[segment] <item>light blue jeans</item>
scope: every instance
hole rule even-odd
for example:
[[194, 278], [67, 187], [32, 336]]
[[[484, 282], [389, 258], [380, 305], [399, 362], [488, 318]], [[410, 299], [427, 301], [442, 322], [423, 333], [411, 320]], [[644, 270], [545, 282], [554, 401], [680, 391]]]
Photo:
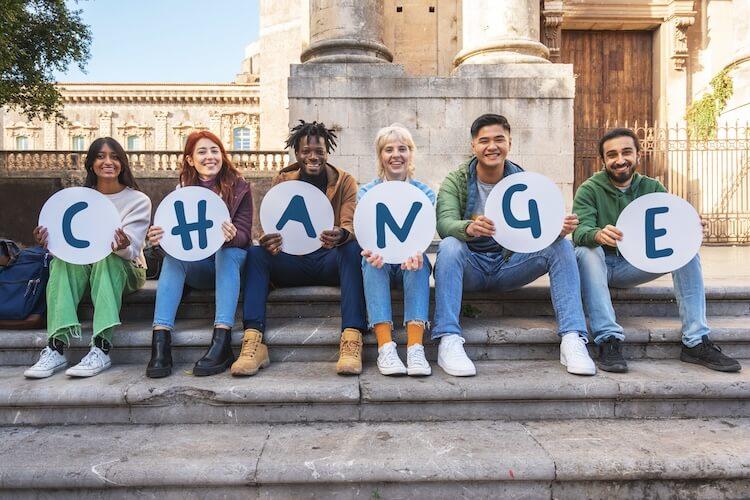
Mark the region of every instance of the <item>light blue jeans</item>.
[[168, 255], [164, 259], [157, 289], [153, 327], [162, 326], [173, 330], [177, 310], [182, 297], [184, 285], [199, 289], [216, 289], [215, 298], [215, 315], [214, 326], [224, 326], [231, 328], [233, 324], [240, 291], [241, 274], [244, 270], [246, 250], [242, 248], [229, 247], [219, 249], [213, 256], [199, 261], [191, 262], [181, 261]]
[[542, 251], [527, 254], [513, 253], [506, 258], [502, 253], [477, 253], [470, 250], [465, 242], [450, 236], [440, 242], [435, 268], [435, 319], [432, 332], [432, 339], [451, 334], [461, 334], [459, 319], [463, 291], [491, 290], [496, 291], [509, 291], [517, 289], [549, 272], [551, 297], [557, 319], [559, 335], [574, 331], [585, 335], [587, 330], [581, 301], [579, 277], [573, 246], [569, 240], [559, 239]]
[[[582, 296], [595, 342], [598, 344], [612, 337], [624, 340], [623, 328], [617, 323], [610, 295], [609, 288], [628, 288], [654, 280], [662, 275], [645, 272], [629, 264], [620, 254], [605, 254], [602, 248], [575, 247], [581, 279]], [[683, 343], [690, 348], [702, 342], [702, 336], [709, 334], [706, 317], [706, 306], [702, 271], [699, 257], [697, 254], [689, 263], [672, 273], [675, 295], [679, 305], [679, 312], [682, 323]]]
[[392, 325], [391, 286], [402, 287], [404, 291], [404, 324], [411, 321], [428, 323], [430, 290], [429, 281], [431, 266], [428, 257], [423, 254], [424, 264], [420, 270], [414, 271], [405, 271], [401, 269], [399, 264], [384, 264], [382, 268], [378, 269], [371, 265], [363, 257], [362, 262], [362, 271], [368, 317], [368, 327], [372, 328], [375, 324], [388, 322]]

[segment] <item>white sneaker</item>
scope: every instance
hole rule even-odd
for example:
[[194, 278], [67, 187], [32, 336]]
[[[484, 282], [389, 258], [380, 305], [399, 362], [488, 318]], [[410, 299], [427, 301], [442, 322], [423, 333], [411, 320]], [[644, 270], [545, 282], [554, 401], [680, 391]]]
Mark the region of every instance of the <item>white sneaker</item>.
[[392, 341], [385, 344], [378, 350], [379, 354], [377, 360], [377, 365], [382, 375], [402, 375], [407, 373], [407, 369], [399, 357], [396, 348], [396, 343]]
[[68, 363], [64, 355], [53, 349], [48, 346], [41, 351], [39, 359], [35, 364], [24, 371], [24, 376], [28, 378], [40, 379], [49, 377], [55, 373], [67, 367]]
[[91, 377], [111, 367], [111, 360], [109, 356], [96, 346], [92, 346], [89, 352], [77, 365], [66, 370], [66, 375], [73, 377]]
[[576, 332], [566, 333], [562, 338], [560, 348], [560, 362], [566, 367], [569, 373], [581, 375], [594, 375], [596, 372], [596, 367], [589, 355], [586, 345], [588, 342], [588, 338], [582, 336]]
[[431, 368], [425, 357], [423, 344], [415, 344], [407, 349], [407, 372], [409, 376], [427, 376], [431, 374]]
[[441, 336], [438, 352], [438, 365], [448, 374], [454, 376], [472, 376], [476, 375], [476, 369], [474, 364], [467, 356], [463, 347], [465, 340], [462, 336], [455, 334]]

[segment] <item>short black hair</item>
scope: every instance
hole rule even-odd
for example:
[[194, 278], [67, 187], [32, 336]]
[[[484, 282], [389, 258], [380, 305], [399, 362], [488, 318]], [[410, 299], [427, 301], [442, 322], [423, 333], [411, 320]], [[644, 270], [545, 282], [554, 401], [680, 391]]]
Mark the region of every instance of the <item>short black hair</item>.
[[641, 151], [640, 140], [637, 135], [633, 130], [626, 128], [616, 128], [607, 132], [599, 141], [598, 146], [598, 150], [600, 158], [604, 159], [604, 143], [612, 139], [620, 137], [628, 137], [632, 138], [637, 152]]
[[317, 137], [323, 139], [327, 152], [329, 153], [335, 150], [337, 137], [333, 129], [327, 129], [324, 123], [319, 123], [315, 121], [310, 123], [303, 120], [299, 120], [299, 124], [292, 128], [285, 144], [286, 148], [292, 147], [296, 154], [299, 150], [300, 142], [303, 137]]
[[471, 134], [472, 138], [476, 138], [481, 128], [491, 125], [501, 125], [509, 134], [511, 131], [511, 127], [506, 117], [496, 114], [483, 114], [474, 121], [471, 126]]

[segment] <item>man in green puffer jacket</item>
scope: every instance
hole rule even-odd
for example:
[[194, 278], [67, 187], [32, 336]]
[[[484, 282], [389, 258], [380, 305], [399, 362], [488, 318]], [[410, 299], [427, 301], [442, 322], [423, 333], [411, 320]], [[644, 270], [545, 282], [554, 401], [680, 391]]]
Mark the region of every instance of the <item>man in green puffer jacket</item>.
[[[620, 214], [627, 205], [638, 197], [651, 193], [666, 192], [665, 187], [657, 180], [635, 172], [641, 158], [639, 138], [631, 129], [617, 128], [605, 134], [599, 142], [599, 155], [604, 165], [603, 170], [595, 174], [581, 185], [575, 194], [573, 210], [579, 217], [579, 224], [573, 235], [581, 281], [581, 291], [591, 330], [599, 349], [599, 368], [612, 372], [627, 372], [627, 364], [622, 355], [620, 344], [624, 339], [623, 328], [617, 323], [608, 287], [629, 288], [652, 280], [660, 276], [637, 269], [626, 261], [619, 253], [617, 246], [623, 235], [615, 226]], [[718, 371], [735, 372], [742, 368], [737, 361], [725, 355], [710, 340], [706, 317], [705, 293], [699, 256], [697, 254], [689, 263], [672, 273], [682, 324], [682, 361], [699, 364]]]

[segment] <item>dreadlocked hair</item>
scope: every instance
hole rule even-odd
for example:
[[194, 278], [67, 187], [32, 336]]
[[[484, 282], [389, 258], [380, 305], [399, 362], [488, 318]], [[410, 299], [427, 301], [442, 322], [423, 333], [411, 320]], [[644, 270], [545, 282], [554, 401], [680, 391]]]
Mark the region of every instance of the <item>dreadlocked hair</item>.
[[327, 129], [324, 123], [318, 123], [316, 120], [311, 123], [299, 119], [299, 124], [292, 128], [289, 136], [286, 141], [285, 147], [288, 148], [292, 147], [296, 153], [299, 150], [300, 142], [303, 137], [317, 137], [324, 141], [327, 153], [331, 153], [335, 149], [337, 136], [333, 129]]

